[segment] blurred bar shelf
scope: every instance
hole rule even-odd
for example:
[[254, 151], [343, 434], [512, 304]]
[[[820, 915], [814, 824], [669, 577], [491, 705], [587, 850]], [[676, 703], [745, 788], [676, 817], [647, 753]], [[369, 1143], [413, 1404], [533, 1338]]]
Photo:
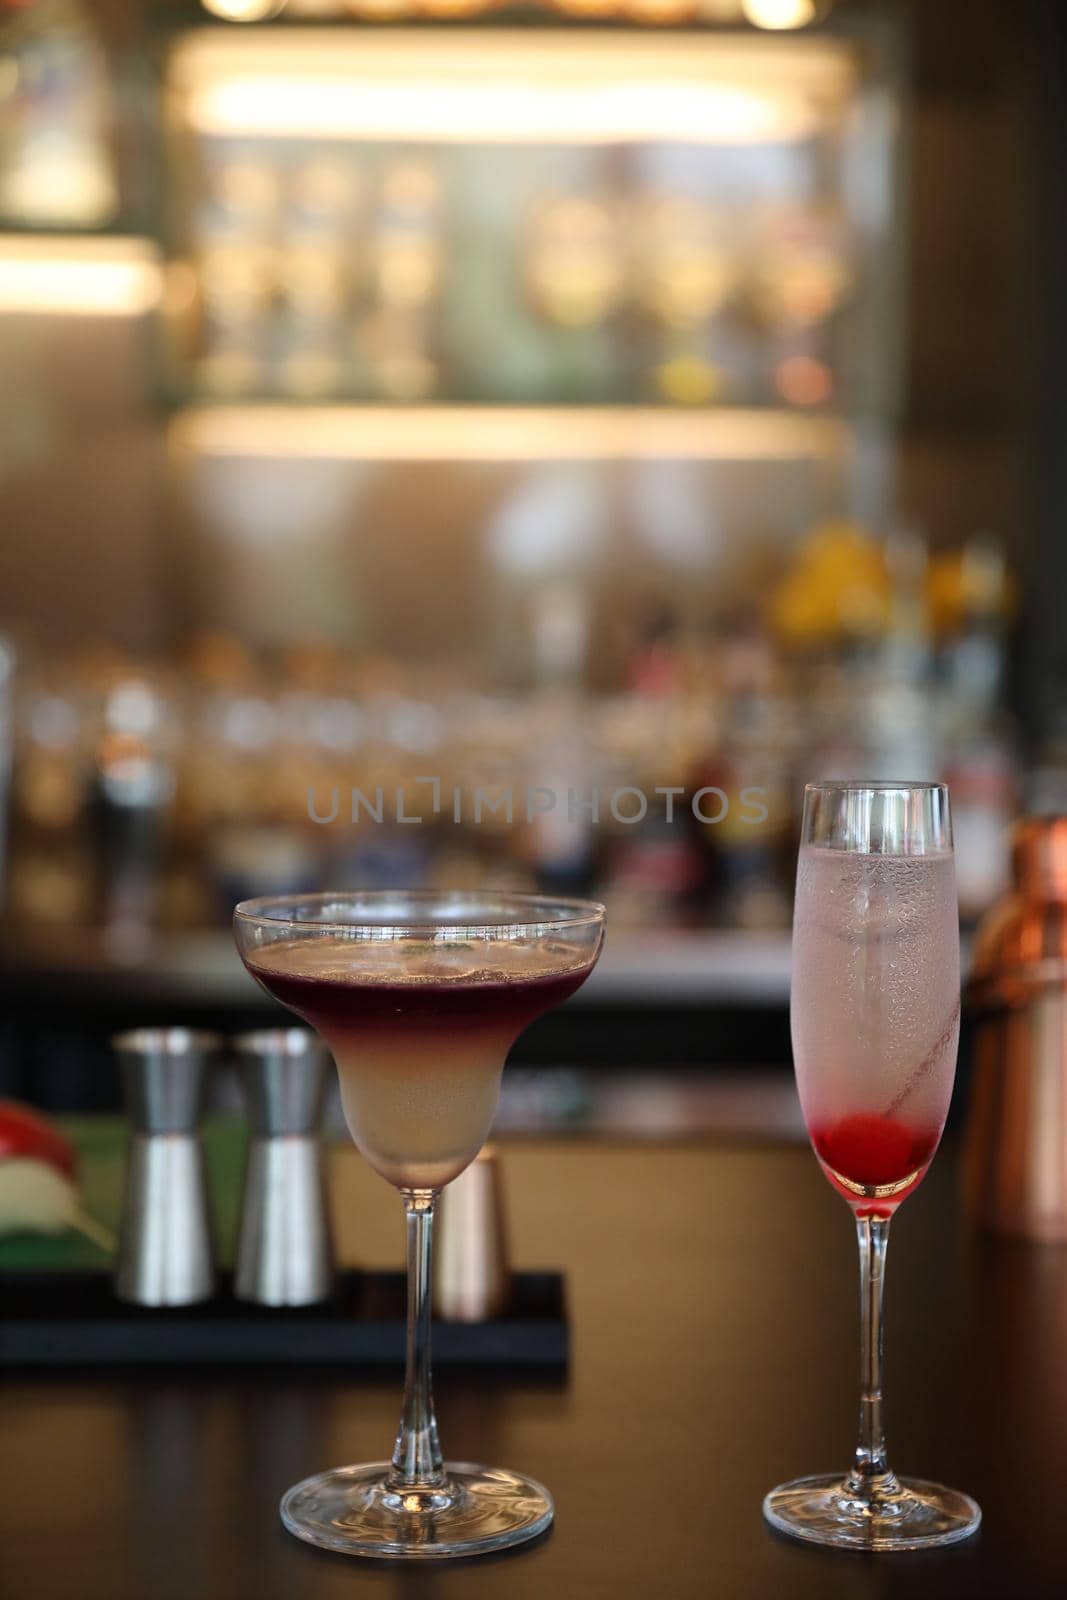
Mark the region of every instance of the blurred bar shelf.
[[[143, 1004], [250, 1011], [271, 1006], [241, 965], [228, 930], [125, 935], [98, 930], [43, 928], [13, 932], [0, 941], [0, 991], [7, 1001], [31, 1005], [46, 995], [50, 1005], [93, 999], [107, 1005], [119, 997], [132, 1008]], [[754, 1009], [786, 1007], [789, 996], [791, 935], [788, 930], [662, 929], [647, 933], [614, 932], [593, 975], [567, 1005], [568, 1010], [735, 1005]], [[962, 944], [964, 973], [969, 967], [972, 940], [965, 933]]]
[[[22, 931], [0, 943], [0, 989], [8, 1001], [31, 1006], [45, 996], [52, 1007], [60, 996], [74, 1004], [172, 1005], [177, 1013], [189, 1007], [252, 1011], [268, 1004], [242, 967], [228, 931], [125, 936], [95, 930], [42, 929]], [[569, 1005], [575, 1009], [732, 1004], [783, 1007], [788, 999], [790, 939], [787, 931], [751, 933], [698, 930], [661, 931], [649, 935], [619, 933], [611, 938], [595, 974]]]
[[[275, 396], [318, 410], [334, 401], [541, 403], [778, 406], [884, 420], [895, 405], [892, 349], [868, 366], [877, 380], [858, 387], [853, 378], [899, 292], [897, 192], [889, 116], [900, 75], [890, 29], [766, 31], [745, 26], [706, 31], [698, 14], [683, 31], [589, 26], [525, 27], [496, 10], [491, 27], [406, 26], [399, 12], [390, 26], [273, 27], [280, 5], [240, 14], [256, 27], [205, 25], [171, 33], [157, 63], [162, 158], [160, 231], [173, 271], [161, 387], [170, 400], [255, 402]], [[585, 457], [654, 452], [620, 443]]]

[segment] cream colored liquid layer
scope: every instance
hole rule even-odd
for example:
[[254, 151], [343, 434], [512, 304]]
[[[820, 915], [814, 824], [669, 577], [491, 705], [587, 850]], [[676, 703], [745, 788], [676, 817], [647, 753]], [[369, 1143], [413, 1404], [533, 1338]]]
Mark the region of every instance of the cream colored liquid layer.
[[437, 1188], [452, 1180], [473, 1161], [489, 1133], [496, 1109], [502, 1070], [512, 1039], [510, 1029], [493, 1035], [481, 1032], [476, 1042], [467, 1037], [451, 1038], [447, 1032], [417, 1033], [405, 1029], [395, 1044], [378, 1040], [371, 1046], [362, 1039], [329, 1041], [338, 1069], [344, 1115], [354, 1142], [379, 1173], [397, 1187]]

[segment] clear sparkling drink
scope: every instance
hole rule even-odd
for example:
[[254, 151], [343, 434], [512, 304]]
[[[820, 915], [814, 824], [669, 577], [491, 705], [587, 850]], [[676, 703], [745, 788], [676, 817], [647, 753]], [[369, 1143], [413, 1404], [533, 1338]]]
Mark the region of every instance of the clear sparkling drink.
[[805, 844], [800, 850], [794, 918], [791, 1025], [798, 1090], [813, 1146], [828, 1177], [859, 1214], [888, 1215], [920, 1182], [939, 1143], [951, 1098], [959, 1030], [959, 969], [957, 897], [952, 852], [905, 855], [869, 854]]

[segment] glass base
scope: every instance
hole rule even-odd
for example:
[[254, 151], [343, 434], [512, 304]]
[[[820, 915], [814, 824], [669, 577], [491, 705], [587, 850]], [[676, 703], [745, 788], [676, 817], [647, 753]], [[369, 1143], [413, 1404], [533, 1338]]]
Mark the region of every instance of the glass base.
[[982, 1514], [977, 1504], [963, 1493], [927, 1481], [909, 1478], [894, 1480], [891, 1488], [866, 1499], [857, 1497], [840, 1474], [804, 1477], [776, 1487], [764, 1498], [763, 1513], [767, 1521], [780, 1532], [811, 1543], [842, 1548], [887, 1551], [919, 1550], [952, 1544], [971, 1536], [979, 1526]]
[[554, 1507], [550, 1494], [537, 1482], [505, 1469], [491, 1469], [465, 1463], [446, 1463], [444, 1482], [438, 1487], [404, 1492], [391, 1486], [393, 1467], [387, 1462], [334, 1469], [307, 1479], [287, 1491], [280, 1504], [281, 1519], [288, 1531], [307, 1542], [340, 1553], [383, 1558], [426, 1559], [470, 1556], [508, 1548], [536, 1537], [551, 1525]]

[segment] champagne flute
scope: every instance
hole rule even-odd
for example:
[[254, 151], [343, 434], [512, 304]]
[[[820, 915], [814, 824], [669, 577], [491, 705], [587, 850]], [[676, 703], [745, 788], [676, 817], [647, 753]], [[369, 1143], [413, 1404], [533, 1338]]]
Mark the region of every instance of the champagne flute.
[[922, 1549], [958, 1542], [979, 1527], [981, 1510], [966, 1494], [923, 1480], [897, 1477], [888, 1464], [882, 1420], [882, 1293], [889, 1226], [896, 1208], [922, 1181], [940, 1141], [952, 1094], [960, 1016], [958, 912], [948, 791], [942, 784], [893, 782], [823, 782], [806, 788], [794, 916], [791, 1024], [797, 1083], [809, 1136], [823, 1171], [854, 1212], [859, 1244], [861, 1285], [861, 1394], [858, 1443], [850, 1472], [806, 1477], [774, 1488], [763, 1501], [764, 1517], [780, 1531], [815, 1544], [880, 1551]]
[[490, 1129], [507, 1051], [526, 1026], [577, 991], [594, 967], [603, 938], [604, 908], [594, 902], [491, 892], [358, 891], [249, 900], [234, 911], [235, 938], [246, 968], [269, 993], [312, 1025], [335, 1055], [345, 1118], [354, 1141], [371, 1165], [400, 1191], [407, 1219], [408, 1317], [405, 1397], [392, 1461], [336, 1468], [298, 1483], [282, 1498], [281, 1517], [288, 1530], [309, 1543], [353, 1555], [426, 1559], [481, 1554], [532, 1539], [551, 1524], [554, 1503], [544, 1486], [511, 1470], [442, 1461], [432, 1399], [430, 1369], [430, 1299], [432, 1231], [436, 1194], [474, 1160]]

